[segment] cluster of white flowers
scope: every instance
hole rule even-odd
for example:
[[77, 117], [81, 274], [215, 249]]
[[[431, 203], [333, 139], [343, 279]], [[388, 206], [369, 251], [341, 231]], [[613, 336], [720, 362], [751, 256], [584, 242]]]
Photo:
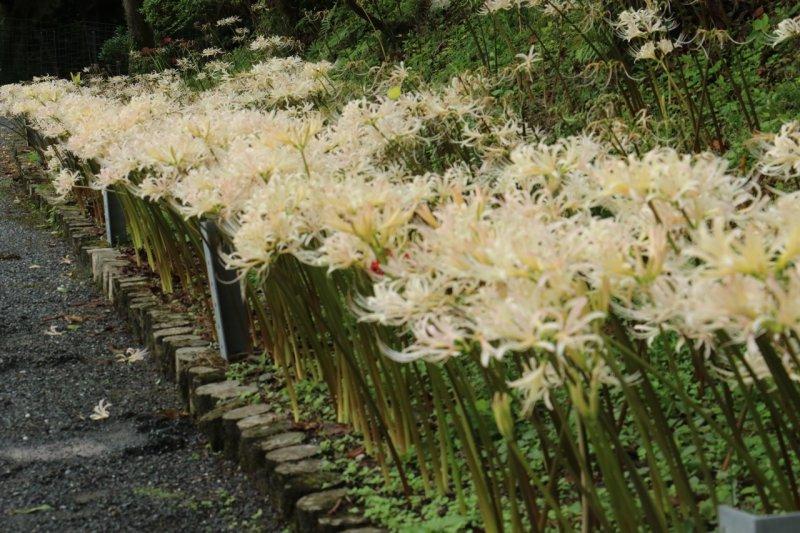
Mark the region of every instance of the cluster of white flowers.
[[[386, 347], [386, 354], [400, 361], [442, 361], [476, 349], [485, 365], [514, 353], [525, 356], [527, 371], [511, 385], [523, 391], [529, 406], [549, 399], [549, 390], [580, 379], [615, 385], [620, 379], [609, 365], [608, 320], [627, 323], [633, 335], [651, 340], [667, 330], [677, 333], [689, 346], [710, 358], [731, 343], [739, 343], [757, 377], [770, 376], [756, 339], [781, 337], [775, 348], [792, 378], [799, 375], [792, 356], [800, 330], [800, 192], [766, 197], [753, 180], [732, 174], [723, 160], [711, 154], [685, 155], [663, 147], [638, 156], [620, 155], [590, 136], [569, 137], [550, 144], [527, 142], [518, 123], [488, 96], [489, 83], [475, 75], [461, 75], [442, 89], [421, 88], [388, 96], [383, 90], [336, 106], [329, 63], [309, 63], [295, 57], [269, 59], [201, 93], [191, 91], [172, 73], [78, 85], [51, 79], [0, 88], [0, 114], [24, 115], [37, 130], [58, 141], [58, 149], [97, 163], [101, 171], [88, 179], [91, 187], [124, 186], [145, 199], [163, 199], [186, 216], [217, 215], [235, 247], [226, 261], [235, 268], [265, 272], [280, 254], [291, 254], [306, 264], [334, 269], [361, 268], [372, 281], [371, 292], [353, 298], [359, 320], [403, 327], [414, 339], [406, 347]], [[798, 125], [788, 124], [764, 151], [761, 172], [798, 175]], [[631, 27], [661, 31], [667, 24], [638, 14]], [[64, 194], [79, 176], [63, 169], [53, 179]], [[739, 369], [721, 359], [713, 361], [722, 378]], [[408, 74], [402, 68], [391, 74], [391, 84]]]
[[486, 14], [520, 7], [524, 0], [485, 0], [481, 8], [480, 13]]
[[[606, 9], [600, 2], [586, 2], [578, 3], [571, 0], [485, 0], [479, 12], [486, 14], [512, 9], [531, 8], [540, 9], [546, 16], [563, 17], [568, 13], [577, 12], [580, 16], [580, 25], [586, 28], [594, 26], [601, 20], [621, 39], [630, 43], [639, 43], [630, 47], [630, 54], [636, 60], [660, 60], [687, 43], [682, 36], [674, 40], [667, 35], [677, 27], [677, 23], [665, 14], [669, 6], [662, 6], [657, 2], [647, 1], [644, 7], [638, 9], [630, 8], [619, 13], [616, 19], [607, 20]], [[527, 66], [529, 71], [530, 61], [526, 62], [523, 54], [523, 64]]]
[[762, 135], [758, 138], [759, 142], [758, 147], [760, 152], [758, 169], [762, 174], [786, 179], [793, 178], [800, 178], [800, 121], [793, 121], [783, 125], [778, 133], [773, 135]]
[[779, 22], [771, 37], [771, 42], [773, 47], [785, 41], [799, 37], [800, 37], [800, 16], [785, 19]]
[[243, 27], [234, 28], [234, 34], [232, 38], [231, 37], [232, 42], [236, 43], [240, 43], [246, 40], [249, 36], [250, 32], [249, 28]]
[[635, 60], [654, 60], [665, 57], [674, 51], [676, 47], [681, 45], [678, 43], [666, 38], [661, 38], [656, 41], [647, 41], [640, 47], [632, 49], [631, 54]]
[[578, 9], [583, 10], [590, 20], [594, 17], [597, 5], [594, 3], [581, 2], [579, 3], [574, 0], [485, 0], [479, 11], [482, 15], [511, 9], [534, 8], [540, 8], [545, 13], [552, 16], [560, 15], [567, 11], [570, 11]]
[[215, 24], [218, 27], [227, 27], [235, 25], [242, 21], [239, 16], [230, 16], [217, 20]]
[[290, 37], [280, 36], [275, 35], [267, 36], [259, 35], [249, 43], [249, 49], [253, 51], [262, 51], [270, 53], [274, 53], [279, 51], [297, 49], [299, 48], [299, 43], [294, 39]]
[[635, 39], [642, 38], [648, 38], [655, 34], [664, 34], [675, 27], [675, 22], [664, 16], [661, 10], [651, 5], [645, 7], [640, 9], [629, 9], [622, 12], [618, 15], [617, 19], [612, 25], [621, 39], [629, 42]]
[[76, 186], [81, 177], [79, 172], [67, 169], [62, 169], [53, 175], [53, 184], [57, 195], [62, 198], [66, 197]]
[[216, 47], [211, 47], [201, 50], [201, 56], [207, 58], [215, 57], [216, 56], [221, 55], [225, 52], [221, 49]]
[[638, 41], [643, 43], [632, 47], [630, 52], [635, 60], [658, 60], [670, 54], [685, 43], [683, 39], [671, 40], [667, 34], [678, 26], [675, 21], [665, 16], [664, 10], [649, 2], [645, 7], [638, 9], [629, 9], [620, 13], [615, 21], [611, 22], [612, 27], [620, 38], [628, 42]]

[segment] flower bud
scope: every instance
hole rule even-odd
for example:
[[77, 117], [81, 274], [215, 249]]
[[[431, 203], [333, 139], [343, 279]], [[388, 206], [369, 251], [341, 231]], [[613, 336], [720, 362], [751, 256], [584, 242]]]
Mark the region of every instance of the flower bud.
[[511, 411], [511, 407], [510, 396], [505, 393], [495, 393], [492, 404], [492, 409], [496, 424], [502, 436], [508, 440], [513, 440], [514, 436], [514, 422]]

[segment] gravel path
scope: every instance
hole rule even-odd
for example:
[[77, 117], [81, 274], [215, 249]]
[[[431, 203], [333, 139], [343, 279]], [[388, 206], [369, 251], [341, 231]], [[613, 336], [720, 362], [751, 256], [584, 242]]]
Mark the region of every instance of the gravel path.
[[[173, 384], [161, 382], [147, 360], [132, 364], [118, 363], [114, 355], [137, 346], [127, 327], [70, 261], [68, 247], [45, 226], [45, 221], [25, 208], [26, 201], [13, 189], [7, 166], [0, 161], [0, 531], [218, 531], [227, 529], [273, 531], [282, 529], [269, 505], [233, 465], [210, 453], [184, 414]], [[111, 403], [109, 418], [96, 422], [88, 417], [101, 398]], [[0, 128], [0, 145], [9, 143], [8, 135]]]

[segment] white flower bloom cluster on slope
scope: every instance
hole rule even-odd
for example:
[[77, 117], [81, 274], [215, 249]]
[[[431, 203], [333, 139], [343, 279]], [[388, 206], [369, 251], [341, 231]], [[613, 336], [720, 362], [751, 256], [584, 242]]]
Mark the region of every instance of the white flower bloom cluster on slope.
[[771, 42], [773, 47], [774, 47], [783, 42], [800, 37], [800, 16], [785, 19], [779, 22], [771, 36]]
[[[58, 149], [99, 165], [98, 175], [82, 176], [63, 170], [54, 175], [61, 194], [82, 178], [92, 187], [123, 186], [145, 199], [163, 200], [188, 217], [216, 214], [235, 245], [226, 260], [236, 268], [266, 272], [279, 254], [291, 254], [304, 263], [329, 269], [360, 268], [372, 279], [372, 291], [355, 297], [354, 308], [360, 319], [404, 328], [414, 340], [401, 349], [385, 347], [386, 354], [400, 361], [441, 361], [477, 349], [484, 364], [517, 352], [528, 360], [524, 376], [510, 385], [523, 390], [530, 406], [578, 374], [598, 383], [619, 383], [609, 366], [608, 327], [624, 323], [634, 335], [651, 340], [665, 331], [674, 332], [698, 353], [708, 356], [723, 344], [738, 343], [755, 378], [770, 376], [760, 348], [768, 338], [793, 379], [799, 376], [794, 358], [800, 326], [800, 193], [766, 196], [753, 179], [735, 175], [713, 154], [686, 155], [664, 147], [638, 156], [620, 155], [590, 137], [571, 137], [549, 144], [526, 142], [519, 124], [487, 95], [485, 80], [464, 74], [442, 89], [421, 88], [391, 98], [374, 93], [335, 106], [330, 63], [307, 63], [295, 57], [265, 60], [246, 72], [226, 75], [221, 83], [204, 92], [189, 91], [174, 73], [108, 80], [83, 86], [51, 79], [0, 88], [0, 113], [24, 115], [37, 130], [58, 141]], [[763, 146], [763, 172], [796, 177], [800, 159], [795, 125], [789, 125]], [[626, 34], [664, 30], [638, 11], [618, 24]], [[718, 364], [722, 378], [736, 368]]]
[[800, 178], [800, 121], [793, 121], [783, 125], [778, 133], [774, 135], [762, 135], [759, 140], [759, 171], [766, 175], [785, 179], [794, 178]]

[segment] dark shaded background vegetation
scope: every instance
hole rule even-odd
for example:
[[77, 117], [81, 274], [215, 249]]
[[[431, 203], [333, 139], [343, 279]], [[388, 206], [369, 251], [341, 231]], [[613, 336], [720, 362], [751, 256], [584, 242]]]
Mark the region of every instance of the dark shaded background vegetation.
[[[119, 1], [87, 0], [46, 0], [40, 1], [6, 0], [0, 2], [0, 82], [6, 83], [43, 75], [67, 76], [96, 61], [103, 43], [112, 36], [116, 27], [124, 23], [122, 5]], [[124, 65], [109, 65], [112, 69], [121, 70]]]
[[121, 2], [114, 0], [0, 0], [0, 17], [9, 17], [28, 20], [32, 23], [57, 23], [61, 24], [78, 21], [93, 21], [114, 24], [120, 24], [124, 23], [123, 7]]

